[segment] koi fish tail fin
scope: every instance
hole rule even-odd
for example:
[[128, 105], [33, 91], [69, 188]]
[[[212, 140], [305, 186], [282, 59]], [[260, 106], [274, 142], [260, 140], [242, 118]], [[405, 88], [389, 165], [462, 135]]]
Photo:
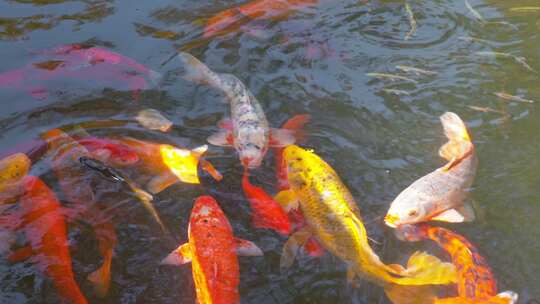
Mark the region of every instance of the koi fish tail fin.
[[512, 304], [517, 303], [518, 299], [518, 294], [512, 291], [505, 291], [496, 295], [496, 298], [502, 299], [508, 301], [505, 303]]
[[391, 276], [390, 283], [401, 285], [440, 285], [449, 284], [457, 282], [457, 275], [455, 267], [452, 263], [443, 262], [436, 257], [425, 252], [418, 252], [418, 251], [410, 256], [407, 264], [407, 268], [397, 267], [393, 267], [399, 265], [387, 265], [398, 273], [399, 277]]
[[439, 155], [449, 161], [454, 161], [462, 159], [465, 156], [472, 150], [473, 146], [469, 133], [465, 124], [457, 114], [451, 112], [447, 112], [440, 117], [440, 120], [443, 126], [445, 135], [448, 139], [448, 142], [439, 149]]
[[112, 260], [112, 249], [104, 257], [104, 261], [102, 266], [95, 271], [88, 275], [87, 279], [93, 284], [95, 292], [98, 297], [102, 298], [106, 296], [108, 292], [110, 287], [111, 273], [110, 269]]
[[218, 81], [218, 75], [210, 69], [203, 63], [198, 59], [192, 55], [188, 53], [184, 52], [180, 52], [177, 57], [181, 62], [184, 66], [184, 73], [183, 78], [190, 81], [197, 83], [209, 85], [218, 88], [220, 88]]

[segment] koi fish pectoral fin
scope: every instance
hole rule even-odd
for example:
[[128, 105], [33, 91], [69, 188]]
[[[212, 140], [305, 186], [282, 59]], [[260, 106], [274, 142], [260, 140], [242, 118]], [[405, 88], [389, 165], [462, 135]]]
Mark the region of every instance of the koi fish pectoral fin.
[[223, 179], [223, 175], [209, 162], [203, 159], [200, 159], [200, 162], [202, 169], [212, 176], [216, 181], [220, 181]]
[[172, 173], [168, 171], [160, 175], [158, 175], [154, 177], [148, 182], [146, 186], [149, 191], [153, 194], [157, 194], [164, 190], [170, 186], [178, 182], [178, 178]]
[[207, 138], [207, 141], [211, 144], [217, 146], [230, 146], [232, 145], [234, 141], [232, 132], [231, 132], [227, 130], [222, 130], [220, 131], [215, 133], [211, 135]]
[[160, 262], [160, 264], [165, 265], [180, 265], [185, 264], [191, 262], [193, 253], [192, 252], [191, 247], [189, 243], [184, 243], [174, 250], [166, 257]]
[[272, 147], [283, 147], [294, 144], [296, 140], [294, 131], [286, 129], [276, 129], [272, 128], [270, 131], [270, 135], [269, 146]]
[[292, 266], [293, 263], [299, 251], [304, 245], [312, 235], [312, 234], [306, 226], [292, 234], [284, 245], [282, 253], [280, 260], [280, 268], [282, 271]]
[[287, 213], [291, 211], [292, 209], [296, 209], [299, 207], [299, 203], [297, 198], [295, 194], [292, 190], [283, 190], [278, 193], [274, 198], [275, 201], [278, 202]]
[[218, 122], [218, 127], [221, 129], [223, 129], [231, 131], [233, 128], [233, 124], [231, 119], [227, 118], [223, 119]]
[[236, 238], [235, 239], [236, 251], [237, 255], [242, 256], [262, 256], [263, 254], [262, 250], [256, 245], [252, 242], [247, 240]]
[[13, 263], [22, 261], [26, 260], [31, 257], [34, 253], [34, 252], [31, 247], [32, 246], [26, 245], [28, 246], [25, 246], [15, 250], [10, 254], [9, 255], [7, 259], [11, 262]]
[[475, 219], [475, 213], [473, 207], [468, 203], [464, 203], [463, 205], [455, 208], [447, 210], [433, 218], [431, 220], [447, 222], [453, 223], [470, 222]]

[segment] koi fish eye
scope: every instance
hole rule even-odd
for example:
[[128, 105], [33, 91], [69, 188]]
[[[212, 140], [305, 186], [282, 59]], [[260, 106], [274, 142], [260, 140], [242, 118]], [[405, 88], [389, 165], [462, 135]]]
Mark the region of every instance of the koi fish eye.
[[413, 209], [414, 210], [410, 210], [408, 213], [408, 216], [411, 217], [417, 216], [418, 215], [418, 211]]

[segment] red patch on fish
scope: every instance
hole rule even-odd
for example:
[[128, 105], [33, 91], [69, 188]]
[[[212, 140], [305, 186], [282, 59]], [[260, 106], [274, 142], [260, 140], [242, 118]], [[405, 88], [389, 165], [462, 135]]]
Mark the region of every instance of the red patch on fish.
[[249, 181], [249, 175], [247, 170], [245, 170], [242, 180], [242, 187], [247, 198], [249, 200], [252, 211], [252, 222], [255, 227], [272, 229], [284, 235], [290, 234], [291, 230], [291, 224], [288, 216], [281, 206], [269, 195], [262, 188], [252, 185]]
[[92, 137], [86, 137], [78, 140], [78, 142], [86, 148], [90, 153], [103, 162], [121, 166], [133, 165], [139, 161], [139, 157], [136, 150], [115, 140]]

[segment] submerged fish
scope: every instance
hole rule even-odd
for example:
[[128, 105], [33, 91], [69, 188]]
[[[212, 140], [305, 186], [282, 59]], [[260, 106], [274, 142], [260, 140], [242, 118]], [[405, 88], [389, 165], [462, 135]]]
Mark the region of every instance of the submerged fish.
[[437, 72], [433, 71], [431, 71], [415, 67], [403, 65], [396, 65], [396, 68], [404, 72], [408, 73], [412, 73], [416, 75], [426, 75], [430, 76], [433, 75], [437, 75]]
[[476, 19], [477, 19], [482, 23], [486, 23], [485, 19], [482, 16], [478, 11], [474, 9], [470, 3], [469, 4], [468, 0], [464, 0], [465, 5]]
[[73, 217], [82, 219], [90, 224], [93, 228], [100, 252], [103, 257], [103, 262], [101, 266], [87, 277], [93, 284], [96, 292], [100, 297], [104, 297], [108, 292], [110, 285], [110, 272], [114, 247], [116, 246], [117, 239], [114, 227], [110, 220], [110, 215], [103, 212], [96, 201], [94, 193], [87, 179], [87, 174], [86, 170], [80, 163], [79, 159], [82, 157], [92, 157], [91, 153], [74, 139], [59, 129], [51, 129], [40, 136], [47, 141], [52, 160], [52, 168], [67, 199], [72, 205], [70, 209]]
[[162, 264], [179, 265], [192, 262], [192, 272], [197, 298], [197, 303], [204, 304], [217, 303], [230, 304], [240, 303], [240, 296], [238, 291], [239, 279], [239, 268], [237, 255], [252, 256], [259, 256], [264, 253], [252, 242], [240, 239], [234, 237], [232, 229], [225, 215], [215, 200], [209, 196], [201, 196], [196, 201], [191, 213], [188, 229], [188, 242], [183, 244], [163, 259]]
[[88, 150], [88, 152], [101, 161], [116, 166], [129, 166], [133, 165], [139, 161], [139, 157], [135, 150], [113, 139], [103, 138], [99, 138], [91, 136], [86, 136], [81, 138], [77, 138], [78, 143]]
[[[178, 148], [171, 145], [155, 143], [131, 138], [122, 138], [116, 140], [136, 151], [140, 160], [144, 171], [151, 175], [151, 179], [147, 182], [146, 187], [151, 193], [156, 194], [162, 191], [168, 187], [180, 181], [186, 183], [197, 184], [201, 183], [198, 176], [198, 165], [201, 164], [202, 169], [208, 172], [212, 177], [218, 181], [222, 179], [222, 175], [207, 161], [201, 158], [208, 148], [206, 144], [192, 150]], [[133, 177], [134, 181], [137, 178]]]
[[540, 7], [534, 7], [530, 6], [532, 7], [516, 7], [510, 8], [510, 11], [515, 12], [536, 12], [540, 11]]
[[295, 145], [285, 148], [283, 156], [287, 164], [288, 170], [288, 177], [291, 189], [280, 192], [275, 199], [285, 204], [289, 204], [291, 208], [299, 206], [307, 223], [306, 227], [294, 233], [284, 245], [280, 266], [285, 267], [291, 266], [298, 250], [310, 236], [314, 236], [326, 250], [342, 260], [348, 265], [348, 278], [351, 282], [357, 275], [385, 287], [393, 284], [404, 285], [427, 285], [448, 284], [455, 281], [455, 271], [452, 264], [443, 263], [435, 257], [425, 253], [417, 252], [410, 257], [407, 270], [398, 264], [388, 265], [383, 263], [369, 245], [366, 230], [362, 222], [359, 210], [351, 194], [333, 169], [314, 153], [305, 150]]
[[521, 65], [526, 69], [532, 72], [537, 72], [526, 62], [526, 58], [514, 55], [507, 53], [498, 52], [484, 51], [480, 51], [475, 53], [476, 55], [483, 56], [488, 56], [498, 58], [496, 57], [504, 58], [508, 58], [513, 60]]
[[59, 46], [52, 50], [38, 52], [44, 60], [30, 63], [21, 68], [5, 72], [0, 74], [0, 87], [10, 89], [22, 90], [39, 99], [47, 98], [48, 90], [46, 86], [46, 81], [56, 79], [75, 79], [97, 81], [109, 86], [117, 82], [126, 83], [133, 92], [134, 99], [138, 99], [140, 91], [149, 88], [148, 81], [155, 84], [160, 78], [160, 74], [129, 58], [100, 47], [89, 47], [76, 44]]
[[154, 109], [144, 109], [146, 110], [141, 110], [135, 118], [142, 126], [150, 130], [158, 130], [163, 132], [167, 132], [171, 130], [173, 123], [162, 115], [160, 112]]
[[0, 205], [12, 202], [18, 198], [22, 194], [23, 190], [21, 182], [28, 173], [31, 165], [30, 159], [24, 153], [18, 153], [6, 157], [0, 160]]
[[535, 101], [523, 98], [519, 96], [513, 95], [508, 94], [503, 92], [495, 92], [494, 95], [502, 99], [512, 101], [527, 103], [534, 103]]
[[204, 29], [203, 38], [209, 38], [224, 35], [234, 32], [253, 20], [271, 20], [276, 21], [284, 19], [297, 10], [304, 7], [316, 5], [319, 1], [317, 0], [254, 0], [239, 6], [225, 10], [213, 16], [208, 20]]
[[65, 222], [60, 203], [53, 192], [49, 189], [45, 183], [35, 176], [28, 176], [23, 180], [25, 192], [20, 201], [20, 217], [22, 221], [20, 228], [24, 230], [28, 246], [20, 248], [9, 257], [10, 261], [14, 262], [28, 258], [34, 263], [38, 269], [51, 279], [58, 293], [62, 300], [71, 303], [85, 304], [87, 301], [81, 292], [75, 279], [71, 264], [72, 262], [68, 246], [67, 231]]
[[284, 235], [288, 235], [291, 231], [291, 225], [287, 214], [279, 203], [278, 203], [269, 195], [262, 188], [252, 185], [249, 180], [249, 174], [247, 170], [244, 170], [242, 181], [242, 187], [245, 195], [250, 203], [252, 214], [252, 223], [255, 228], [265, 228], [272, 229]]
[[411, 37], [416, 33], [417, 25], [416, 18], [415, 20], [414, 14], [410, 6], [409, 2], [405, 2], [405, 9], [407, 13], [410, 26], [410, 30], [405, 36], [404, 40], [408, 40]]
[[458, 276], [458, 297], [436, 299], [435, 303], [478, 304], [512, 304], [517, 302], [518, 296], [515, 292], [509, 291], [498, 293], [496, 280], [490, 268], [484, 258], [479, 254], [477, 249], [464, 237], [444, 228], [431, 226], [424, 224], [406, 225], [397, 230], [398, 235], [402, 238], [409, 241], [418, 241], [424, 239], [429, 239], [435, 242], [441, 247], [450, 255], [452, 262], [456, 267]]
[[188, 53], [181, 53], [177, 56], [187, 69], [184, 78], [195, 82], [207, 84], [222, 91], [227, 97], [231, 110], [231, 120], [222, 122], [220, 126], [223, 130], [210, 136], [207, 142], [219, 146], [233, 146], [239, 154], [242, 164], [247, 168], [255, 168], [259, 167], [269, 147], [283, 147], [295, 142], [294, 134], [290, 130], [278, 129], [270, 129], [263, 109], [255, 97], [236, 76], [229, 74], [219, 74], [212, 71], [204, 64]]
[[440, 148], [439, 155], [449, 161], [446, 165], [420, 178], [399, 194], [392, 203], [385, 218], [385, 224], [393, 228], [405, 224], [411, 224], [433, 220], [452, 222], [472, 221], [474, 217], [474, 211], [471, 205], [464, 202], [475, 176], [477, 165], [477, 159], [474, 146], [464, 123], [455, 113], [447, 112], [440, 117], [448, 142]]
[[367, 73], [366, 75], [370, 77], [373, 77], [381, 79], [388, 79], [392, 81], [395, 81], [400, 80], [409, 82], [414, 83], [418, 83], [416, 80], [408, 78], [404, 76], [397, 75], [385, 73], [371, 72], [373, 73]]

